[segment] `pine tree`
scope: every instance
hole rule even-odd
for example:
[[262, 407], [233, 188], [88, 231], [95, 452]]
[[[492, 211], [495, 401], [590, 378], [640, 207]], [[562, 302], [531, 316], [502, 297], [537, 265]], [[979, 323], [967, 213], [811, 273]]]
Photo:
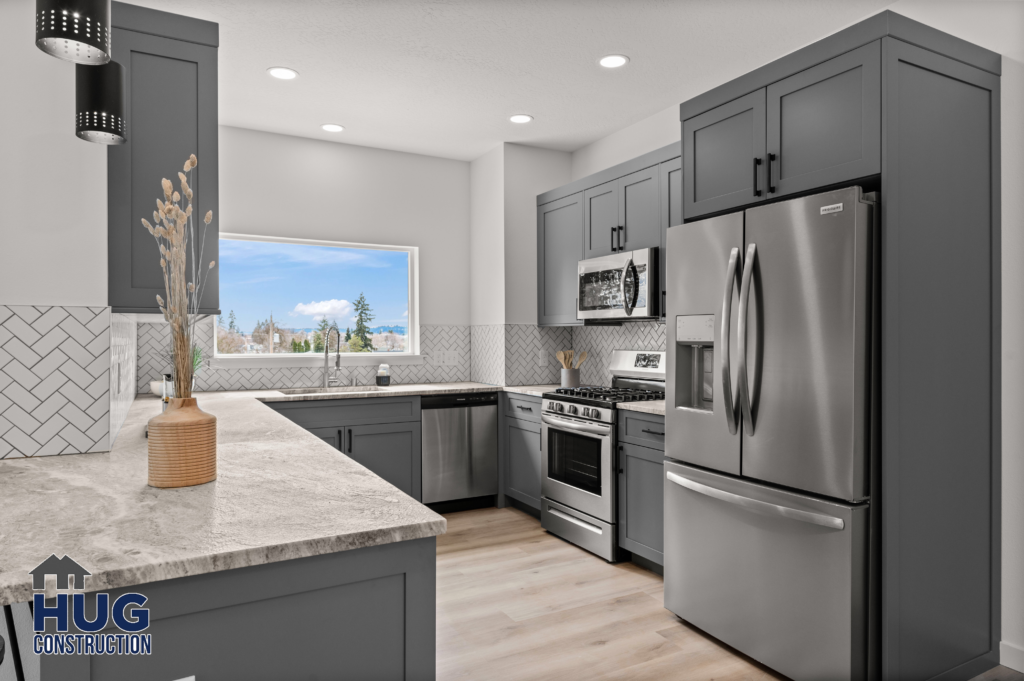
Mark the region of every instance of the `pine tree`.
[[[368, 325], [374, 318], [372, 311], [362, 292], [359, 297], [352, 306], [356, 312], [356, 323], [355, 328], [352, 334], [353, 339], [358, 338], [363, 351], [370, 352], [373, 348]], [[349, 346], [352, 347], [351, 341]]]
[[307, 353], [311, 351], [311, 345], [309, 340], [308, 338], [303, 341], [303, 351]]
[[346, 329], [345, 336], [345, 342], [347, 343], [351, 341], [352, 335], [351, 330], [348, 326]]
[[327, 337], [327, 332], [330, 326], [326, 318], [320, 320], [320, 323], [316, 330], [314, 341], [314, 351], [317, 353], [324, 352], [325, 348], [325, 340]]
[[233, 310], [231, 310], [228, 317], [229, 321], [228, 330], [235, 333], [239, 333], [236, 316]]

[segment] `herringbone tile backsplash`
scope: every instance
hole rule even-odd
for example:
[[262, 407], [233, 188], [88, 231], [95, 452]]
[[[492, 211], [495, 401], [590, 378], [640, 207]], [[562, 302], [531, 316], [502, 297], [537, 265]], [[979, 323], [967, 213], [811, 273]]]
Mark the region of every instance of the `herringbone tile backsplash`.
[[0, 306], [0, 458], [40, 456], [110, 450], [111, 316], [107, 307]]
[[607, 326], [573, 327], [572, 339], [574, 352], [586, 350], [589, 356], [581, 368], [581, 385], [611, 385], [612, 376], [608, 368], [612, 350], [641, 350], [664, 351], [666, 346], [666, 325], [655, 322], [629, 322], [619, 326]]
[[[442, 325], [423, 325], [420, 329], [421, 353], [425, 360], [423, 364], [391, 364], [392, 382], [402, 384], [470, 381], [470, 331], [468, 326]], [[323, 372], [320, 367], [286, 367], [215, 369], [206, 365], [196, 377], [196, 390], [201, 391], [255, 390], [320, 386]], [[139, 393], [149, 393], [149, 381], [160, 380], [162, 374], [171, 372], [167, 352], [169, 337], [169, 326], [164, 323], [138, 323], [138, 367], [137, 384]], [[341, 371], [342, 384], [348, 384], [353, 377], [358, 385], [373, 384], [377, 365], [343, 367]], [[201, 324], [196, 332], [205, 357], [213, 357], [213, 324]], [[457, 362], [451, 365], [441, 364], [436, 353], [440, 350], [451, 350], [457, 353]]]

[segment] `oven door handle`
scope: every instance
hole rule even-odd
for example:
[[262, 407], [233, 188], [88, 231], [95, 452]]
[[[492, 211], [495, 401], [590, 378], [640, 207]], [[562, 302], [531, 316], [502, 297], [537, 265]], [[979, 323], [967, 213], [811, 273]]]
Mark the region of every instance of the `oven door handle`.
[[559, 418], [547, 415], [542, 415], [542, 422], [548, 426], [577, 432], [605, 436], [611, 436], [612, 429], [610, 425], [598, 424], [579, 423], [571, 421], [567, 421]]

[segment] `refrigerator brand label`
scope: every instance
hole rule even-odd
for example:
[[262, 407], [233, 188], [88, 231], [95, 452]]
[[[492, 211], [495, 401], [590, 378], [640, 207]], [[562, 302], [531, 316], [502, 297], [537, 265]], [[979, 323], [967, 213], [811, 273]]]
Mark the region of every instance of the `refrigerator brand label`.
[[840, 204], [836, 204], [825, 206], [820, 208], [820, 214], [823, 215], [841, 212], [843, 209], [843, 203], [838, 203]]

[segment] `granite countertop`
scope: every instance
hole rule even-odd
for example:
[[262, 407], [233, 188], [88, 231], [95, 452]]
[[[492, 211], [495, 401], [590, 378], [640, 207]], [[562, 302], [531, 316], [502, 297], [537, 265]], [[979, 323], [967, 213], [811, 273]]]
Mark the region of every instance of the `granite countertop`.
[[624, 402], [616, 405], [621, 410], [626, 410], [664, 416], [665, 414], [665, 400], [659, 400], [655, 401]]
[[446, 520], [316, 437], [258, 401], [274, 395], [275, 391], [199, 393], [200, 408], [218, 416], [218, 480], [204, 485], [174, 490], [147, 487], [147, 441], [144, 434], [146, 422], [160, 411], [159, 399], [147, 395], [136, 398], [111, 452], [1, 461], [0, 473], [0, 605], [31, 600], [33, 587], [28, 572], [52, 553], [70, 556], [93, 574], [85, 582], [86, 590], [96, 591], [433, 536], [446, 532]]
[[453, 382], [455, 383], [399, 384], [384, 387], [370, 386], [359, 386], [330, 388], [326, 390], [320, 388], [298, 389], [289, 389], [285, 391], [260, 391], [259, 400], [265, 402], [286, 402], [343, 399], [358, 399], [416, 395], [423, 396], [445, 394], [489, 392], [511, 392], [538, 396], [560, 387], [556, 385], [510, 386], [501, 386], [472, 382]]

